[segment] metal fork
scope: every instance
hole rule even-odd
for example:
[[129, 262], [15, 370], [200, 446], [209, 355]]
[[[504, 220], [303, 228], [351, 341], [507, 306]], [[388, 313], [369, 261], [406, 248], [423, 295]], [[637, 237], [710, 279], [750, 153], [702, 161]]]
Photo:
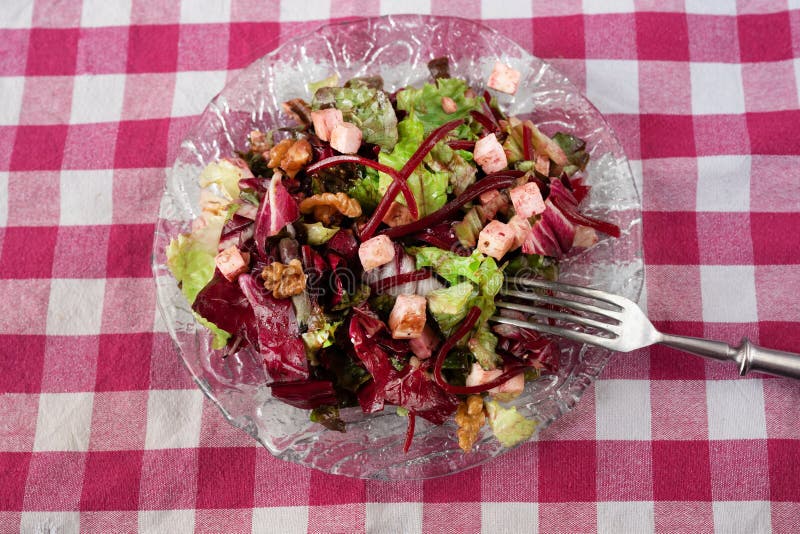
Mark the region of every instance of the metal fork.
[[[554, 319], [587, 328], [577, 330], [541, 322], [527, 321], [499, 315], [489, 318], [494, 322], [508, 324], [589, 344], [620, 352], [626, 352], [656, 344], [661, 344], [714, 360], [736, 362], [741, 376], [751, 371], [756, 371], [784, 377], [800, 378], [800, 354], [786, 352], [763, 348], [753, 344], [745, 337], [736, 348], [722, 342], [659, 332], [636, 303], [624, 297], [599, 290], [536, 279], [522, 278], [507, 278], [505, 286], [499, 293], [504, 296], [525, 300], [525, 304], [498, 299], [495, 303], [497, 307]], [[521, 292], [515, 288], [528, 288]], [[554, 296], [555, 292], [564, 296]], [[585, 300], [575, 300], [580, 296]]]

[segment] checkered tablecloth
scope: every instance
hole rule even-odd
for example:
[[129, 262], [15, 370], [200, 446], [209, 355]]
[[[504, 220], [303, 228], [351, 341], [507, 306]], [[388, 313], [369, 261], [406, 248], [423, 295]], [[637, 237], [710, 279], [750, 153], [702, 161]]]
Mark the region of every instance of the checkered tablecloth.
[[388, 483], [339, 478], [279, 461], [229, 426], [190, 380], [156, 311], [149, 250], [165, 175], [180, 142], [208, 100], [240, 69], [287, 39], [329, 20], [400, 11], [480, 18], [565, 72], [607, 116], [623, 142], [643, 194], [646, 284], [643, 300], [655, 325], [667, 331], [738, 342], [741, 335], [776, 349], [800, 350], [800, 2], [704, 0], [363, 1], [151, 0], [2, 0], [0, 12], [0, 532], [464, 532], [647, 532], [792, 533], [800, 531], [800, 383], [761, 376], [739, 379], [734, 369], [658, 347], [614, 358], [575, 410], [541, 435], [541, 441], [524, 445], [480, 468], [438, 480]]

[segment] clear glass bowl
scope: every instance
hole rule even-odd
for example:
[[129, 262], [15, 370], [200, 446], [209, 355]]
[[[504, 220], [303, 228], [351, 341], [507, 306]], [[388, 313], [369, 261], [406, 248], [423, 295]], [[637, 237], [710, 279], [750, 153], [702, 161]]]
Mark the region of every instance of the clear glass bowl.
[[[443, 476], [480, 464], [506, 451], [486, 428], [471, 454], [464, 454], [457, 445], [453, 421], [439, 427], [419, 419], [411, 451], [401, 452], [407, 422], [390, 407], [379, 413], [365, 416], [358, 407], [343, 410], [347, 433], [329, 431], [309, 421], [308, 413], [274, 400], [265, 384], [265, 370], [254, 355], [245, 353], [223, 360], [210, 347], [210, 335], [194, 321], [190, 308], [167, 269], [164, 250], [172, 237], [187, 230], [199, 211], [197, 176], [205, 165], [244, 146], [246, 135], [254, 126], [263, 130], [287, 123], [279, 104], [293, 97], [311, 98], [305, 85], [337, 72], [342, 80], [365, 75], [381, 74], [388, 90], [429, 81], [427, 62], [434, 57], [449, 56], [452, 75], [466, 78], [472, 86], [482, 90], [495, 61], [500, 59], [523, 73], [517, 95], [498, 95], [501, 107], [511, 114], [530, 117], [548, 134], [560, 129], [586, 139], [592, 158], [585, 174], [593, 190], [584, 204], [586, 213], [617, 223], [622, 229], [621, 239], [604, 238], [597, 245], [562, 262], [562, 280], [608, 290], [637, 300], [643, 280], [640, 201], [623, 148], [601, 114], [562, 74], [503, 35], [478, 23], [458, 18], [408, 15], [380, 17], [327, 25], [289, 41], [243, 70], [207, 107], [193, 132], [184, 140], [166, 184], [154, 241], [153, 264], [160, 309], [167, 327], [196, 383], [231, 424], [244, 430], [277, 457], [332, 473], [364, 478], [409, 479]], [[513, 402], [523, 414], [539, 421], [539, 432], [573, 407], [610, 358], [609, 351], [564, 342], [558, 373], [527, 384], [524, 394]]]

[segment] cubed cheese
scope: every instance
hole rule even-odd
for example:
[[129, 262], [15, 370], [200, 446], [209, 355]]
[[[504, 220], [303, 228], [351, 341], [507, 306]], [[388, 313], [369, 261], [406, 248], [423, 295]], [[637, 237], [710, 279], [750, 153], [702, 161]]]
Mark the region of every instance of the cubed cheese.
[[510, 250], [512, 249], [516, 241], [516, 235], [513, 229], [506, 224], [498, 220], [492, 220], [479, 234], [477, 248], [480, 252], [499, 260]]
[[497, 190], [491, 190], [481, 194], [479, 198], [483, 208], [484, 218], [493, 219], [498, 212], [505, 213], [508, 211], [508, 198]]
[[529, 237], [532, 231], [532, 227], [528, 219], [524, 218], [519, 215], [514, 215], [507, 224], [513, 231], [515, 239], [512, 248], [513, 250], [521, 246]]
[[246, 253], [243, 255], [236, 246], [232, 246], [217, 254], [215, 261], [217, 267], [222, 275], [229, 281], [233, 281], [241, 274], [247, 271], [249, 260], [249, 254]]
[[529, 218], [537, 214], [543, 213], [546, 207], [538, 185], [534, 182], [529, 182], [525, 184], [511, 189], [509, 193], [515, 210], [517, 215], [525, 218]]
[[576, 225], [572, 246], [584, 248], [589, 248], [598, 242], [598, 235], [594, 229], [583, 225]]
[[507, 157], [502, 146], [498, 141], [494, 133], [492, 133], [478, 140], [475, 145], [473, 152], [474, 160], [487, 174], [500, 171], [506, 168], [508, 164]]
[[369, 271], [387, 263], [393, 259], [395, 255], [395, 248], [390, 238], [384, 235], [379, 235], [361, 243], [359, 247], [359, 258], [365, 271]]
[[326, 109], [311, 112], [311, 117], [315, 132], [318, 137], [324, 141], [329, 141], [331, 133], [335, 127], [343, 122], [343, 116], [341, 111], [335, 108], [328, 108]]
[[433, 352], [439, 344], [439, 339], [438, 337], [431, 327], [426, 325], [423, 330], [421, 336], [410, 340], [409, 345], [412, 351], [417, 358], [424, 360], [432, 356]]
[[389, 226], [393, 227], [407, 224], [415, 220], [412, 215], [408, 207], [398, 202], [393, 201], [382, 221]]
[[509, 94], [516, 93], [521, 77], [521, 72], [501, 62], [496, 62], [488, 81], [488, 86], [495, 90]]
[[343, 122], [335, 127], [330, 134], [330, 144], [332, 148], [344, 154], [355, 154], [360, 148], [362, 140], [362, 131], [355, 125], [347, 122]]
[[413, 339], [421, 337], [425, 326], [426, 316], [426, 305], [427, 301], [425, 297], [414, 294], [402, 294], [397, 297], [388, 321], [391, 332], [394, 339]]

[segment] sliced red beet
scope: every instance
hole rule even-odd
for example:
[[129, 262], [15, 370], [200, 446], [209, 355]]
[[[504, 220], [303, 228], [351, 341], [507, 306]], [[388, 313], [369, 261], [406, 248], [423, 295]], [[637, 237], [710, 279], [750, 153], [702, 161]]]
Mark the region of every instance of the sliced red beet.
[[532, 133], [530, 128], [527, 124], [523, 123], [523, 141], [522, 139], [523, 156], [526, 161], [533, 161], [532, 144], [531, 135]]
[[517, 179], [525, 174], [521, 171], [509, 170], [491, 174], [469, 186], [462, 194], [436, 211], [418, 220], [408, 224], [390, 228], [382, 232], [392, 239], [420, 232], [451, 217], [465, 204], [476, 198], [486, 191], [505, 188], [511, 186]]
[[[344, 163], [354, 163], [373, 168], [390, 176], [393, 178], [393, 183], [398, 182], [399, 191], [402, 192], [412, 216], [416, 218], [418, 215], [418, 209], [416, 201], [405, 180], [400, 180], [398, 177], [401, 172], [373, 160], [359, 156], [341, 155], [324, 159], [308, 167], [306, 171], [309, 175], [328, 167]], [[393, 200], [397, 193], [391, 197]]]
[[499, 129], [496, 123], [484, 113], [474, 110], [470, 112], [471, 117], [482, 125], [484, 129], [490, 133], [497, 133]]
[[383, 293], [390, 288], [406, 284], [406, 283], [428, 279], [432, 276], [430, 270], [426, 269], [420, 269], [387, 277], [380, 280], [371, 285], [371, 289], [377, 294]]
[[[362, 242], [372, 237], [383, 219], [397, 194], [401, 181], [403, 185], [410, 176], [436, 144], [440, 140], [448, 133], [463, 123], [463, 118], [446, 123], [434, 130], [420, 145], [402, 168], [397, 173], [396, 179], [392, 182], [369, 220], [362, 230], [360, 235]], [[413, 217], [417, 216], [412, 212]]]
[[435, 357], [433, 377], [435, 382], [440, 388], [449, 393], [459, 395], [468, 395], [481, 393], [501, 385], [518, 374], [524, 371], [525, 365], [505, 365], [503, 373], [489, 382], [475, 386], [457, 386], [447, 383], [442, 373], [442, 366], [449, 351], [455, 346], [457, 342], [471, 331], [480, 316], [481, 312], [479, 307], [473, 306], [454, 334], [440, 347]]
[[403, 448], [403, 452], [407, 453], [410, 448], [413, 439], [415, 428], [415, 422], [416, 416], [414, 412], [409, 412], [408, 417], [408, 423], [405, 440]]

